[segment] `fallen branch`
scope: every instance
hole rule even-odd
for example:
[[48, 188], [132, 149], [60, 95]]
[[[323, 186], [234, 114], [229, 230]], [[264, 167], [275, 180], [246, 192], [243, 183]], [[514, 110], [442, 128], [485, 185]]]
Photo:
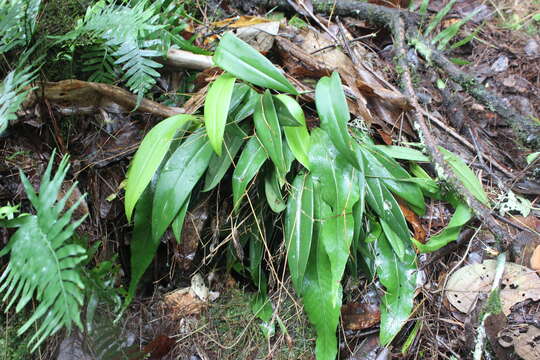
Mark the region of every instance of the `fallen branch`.
[[34, 104], [41, 97], [57, 107], [60, 112], [72, 114], [75, 113], [93, 113], [100, 108], [113, 113], [137, 111], [148, 113], [163, 117], [168, 117], [185, 112], [183, 108], [169, 107], [147, 99], [142, 100], [140, 106], [136, 108], [137, 100], [137, 96], [124, 89], [114, 85], [81, 81], [79, 80], [65, 80], [58, 82], [44, 83], [42, 86], [31, 93], [24, 106], [26, 108]]
[[405, 46], [405, 29], [404, 22], [400, 14], [394, 18], [391, 28], [394, 38], [394, 47], [395, 45], [397, 64], [401, 70], [401, 78], [403, 91], [408, 98], [413, 108], [412, 114], [414, 126], [423, 142], [430, 157], [434, 163], [440, 177], [450, 183], [463, 198], [478, 218], [486, 224], [495, 237], [498, 249], [501, 253], [505, 251], [506, 246], [503, 241], [509, 241], [511, 237], [498, 223], [491, 214], [491, 210], [485, 205], [477, 200], [456, 176], [453, 170], [438, 149], [436, 140], [433, 137], [424, 119], [422, 108], [419, 105], [413, 85], [410, 70], [407, 61], [407, 50]]

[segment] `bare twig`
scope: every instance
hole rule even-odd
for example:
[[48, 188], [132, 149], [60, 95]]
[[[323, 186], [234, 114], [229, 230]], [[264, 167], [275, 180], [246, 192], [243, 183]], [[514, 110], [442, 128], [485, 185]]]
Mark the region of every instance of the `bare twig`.
[[406, 56], [407, 52], [405, 45], [405, 26], [401, 14], [394, 17], [391, 28], [394, 38], [394, 42], [396, 50], [397, 65], [400, 69], [403, 91], [408, 96], [413, 109], [411, 112], [415, 129], [417, 130], [426, 147], [427, 152], [434, 163], [440, 176], [445, 179], [461, 194], [468, 205], [479, 218], [487, 225], [489, 229], [495, 236], [499, 251], [503, 252], [506, 247], [502, 241], [512, 238], [497, 222], [491, 214], [491, 210], [485, 205], [477, 200], [455, 175], [453, 170], [444, 159], [424, 119], [422, 110], [416, 97]]

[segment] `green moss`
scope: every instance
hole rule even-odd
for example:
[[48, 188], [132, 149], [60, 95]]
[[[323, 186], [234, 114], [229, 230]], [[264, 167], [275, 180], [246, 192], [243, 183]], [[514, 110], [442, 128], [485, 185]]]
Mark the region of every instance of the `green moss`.
[[489, 313], [493, 314], [497, 314], [502, 313], [502, 307], [500, 297], [500, 291], [499, 289], [495, 289], [495, 290], [491, 292], [483, 309], [480, 318], [483, 318], [484, 314]]

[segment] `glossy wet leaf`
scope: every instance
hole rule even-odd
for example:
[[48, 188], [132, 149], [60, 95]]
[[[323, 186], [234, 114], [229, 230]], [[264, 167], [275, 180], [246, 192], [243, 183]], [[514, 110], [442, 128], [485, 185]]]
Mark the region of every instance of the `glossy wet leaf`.
[[213, 154], [208, 167], [205, 178], [205, 184], [202, 191], [204, 192], [209, 191], [216, 187], [223, 178], [228, 170], [245, 140], [231, 129], [230, 130], [226, 129], [224, 139], [225, 149], [221, 156]]
[[489, 207], [489, 200], [486, 194], [483, 189], [482, 185], [474, 173], [465, 163], [460, 157], [445, 149], [439, 146], [438, 147], [442, 154], [445, 159], [452, 168], [457, 178], [461, 181], [465, 188], [467, 188], [476, 199], [485, 205]]
[[250, 93], [251, 87], [244, 83], [236, 83], [234, 85], [228, 109], [228, 115], [235, 114], [242, 104], [248, 99]]
[[238, 78], [264, 88], [268, 88], [288, 93], [297, 94], [297, 90], [293, 87], [280, 70], [279, 70], [266, 58], [248, 44], [241, 40], [231, 33], [227, 31], [222, 37], [213, 57], [213, 60], [215, 64]]
[[134, 207], [137, 202], [164, 158], [174, 136], [178, 129], [186, 125], [189, 121], [195, 118], [191, 115], [187, 115], [179, 114], [166, 119], [159, 123], [145, 136], [134, 157], [129, 172], [126, 186], [125, 205], [126, 218], [130, 221]]
[[366, 147], [366, 151], [362, 153], [366, 160], [367, 165], [365, 169], [367, 176], [378, 177], [385, 184], [388, 189], [409, 203], [414, 211], [419, 215], [424, 215], [425, 211], [425, 203], [422, 191], [417, 184], [409, 181], [411, 177], [405, 169], [403, 169], [399, 163], [383, 154]]
[[441, 231], [435, 235], [431, 236], [428, 241], [424, 244], [413, 238], [412, 240], [416, 248], [421, 252], [426, 253], [435, 251], [445, 246], [449, 243], [457, 239], [464, 225], [472, 218], [473, 214], [470, 208], [464, 203], [455, 197], [450, 201], [455, 210], [447, 226]]
[[181, 239], [182, 231], [186, 214], [187, 214], [187, 209], [188, 209], [191, 196], [189, 196], [185, 201], [178, 213], [175, 217], [171, 224], [171, 228], [172, 230], [177, 243], [179, 244], [181, 243]]
[[418, 162], [430, 162], [429, 158], [420, 151], [418, 150], [401, 146], [378, 145], [374, 145], [376, 149], [382, 152], [387, 156], [396, 159], [406, 160]]
[[[307, 127], [303, 111], [298, 103], [292, 98], [283, 94], [281, 94], [274, 97], [287, 108], [289, 114], [294, 117], [296, 121], [301, 125], [297, 126], [283, 126], [283, 130], [288, 145], [297, 160], [305, 167], [309, 170], [309, 160], [308, 153], [310, 146], [310, 136]], [[278, 111], [278, 118], [280, 117], [280, 113]]]
[[301, 293], [301, 289], [305, 272], [310, 254], [313, 232], [314, 220], [314, 195], [313, 182], [310, 175], [302, 174], [298, 174], [291, 185], [291, 192], [287, 204], [287, 211], [285, 219], [285, 243], [287, 247], [287, 255], [288, 267], [294, 287], [298, 293]]
[[249, 183], [255, 176], [268, 157], [256, 136], [252, 136], [248, 141], [241, 154], [233, 174], [232, 181], [234, 209], [237, 209]]
[[310, 150], [310, 162], [313, 168], [312, 173], [314, 184], [320, 193], [321, 201], [319, 205], [321, 217], [317, 219], [322, 223], [319, 238], [328, 256], [331, 266], [330, 270], [333, 281], [333, 289], [330, 295], [336, 304], [339, 296], [339, 288], [350, 252], [350, 248], [354, 232], [354, 219], [352, 213], [353, 206], [359, 199], [358, 171], [348, 162], [334, 146], [329, 136], [321, 129], [315, 129], [312, 134], [312, 144]]
[[357, 159], [352, 149], [352, 138], [348, 132], [347, 125], [350, 119], [349, 111], [345, 96], [338, 73], [334, 72], [331, 77], [324, 77], [320, 79], [316, 86], [315, 97], [317, 111], [321, 120], [321, 128], [327, 132], [335, 146], [346, 159], [352, 164], [357, 167], [359, 166]]
[[230, 104], [236, 78], [226, 73], [216, 79], [209, 88], [205, 101], [204, 108], [204, 119], [209, 141], [217, 155], [220, 156], [222, 151], [222, 142]]
[[286, 209], [286, 204], [284, 200], [281, 192], [281, 188], [279, 176], [274, 166], [272, 169], [267, 171], [264, 178], [264, 186], [266, 199], [268, 204], [274, 213], [279, 213]]
[[258, 103], [259, 103], [261, 95], [254, 90], [250, 88], [248, 92], [242, 102], [237, 108], [234, 113], [230, 115], [231, 121], [237, 123], [247, 118], [253, 114]]
[[303, 111], [298, 103], [291, 97], [284, 94], [274, 95], [274, 102], [279, 121], [282, 126], [288, 126], [293, 127], [302, 126], [300, 119], [304, 119]]
[[193, 188], [203, 174], [207, 167], [212, 154], [212, 149], [207, 137], [204, 133], [204, 129], [199, 129], [188, 137], [185, 141], [171, 156], [164, 166], [159, 176], [153, 203], [152, 222], [152, 233], [155, 238], [160, 238], [171, 223], [190, 194]]
[[[368, 165], [366, 158], [363, 155], [364, 150], [358, 146], [358, 149], [359, 158], [367, 175], [365, 178], [366, 182], [366, 200], [372, 210], [382, 219], [383, 219], [402, 242], [408, 242], [410, 238], [409, 231], [405, 219], [397, 202], [384, 183], [377, 177], [369, 176]], [[401, 252], [398, 248], [397, 252]]]
[[283, 151], [283, 147], [281, 129], [277, 116], [272, 96], [268, 90], [267, 90], [261, 98], [255, 110], [253, 117], [257, 136], [267, 153], [269, 157], [277, 168], [281, 178], [287, 173], [286, 164]]
[[381, 308], [381, 319], [380, 340], [382, 345], [388, 345], [400, 330], [409, 317], [413, 307], [414, 292], [416, 287], [416, 271], [415, 254], [409, 245], [405, 247], [403, 259], [399, 259], [384, 235], [380, 234], [374, 244], [375, 262], [378, 275], [381, 283], [385, 288], [385, 294], [382, 299]]
[[[341, 295], [335, 299], [331, 294], [335, 289], [331, 270], [331, 264], [324, 247], [320, 240], [319, 233], [323, 225], [316, 221], [315, 225], [310, 255], [304, 277], [302, 298], [303, 298], [304, 309], [315, 329], [317, 334], [315, 351], [317, 359], [328, 360], [335, 360], [338, 350], [336, 333], [339, 322], [341, 303]], [[321, 198], [317, 188], [316, 187], [314, 192], [315, 216], [316, 220], [322, 218], [322, 214], [319, 213]], [[341, 294], [340, 288], [338, 293]]]
[[152, 233], [150, 225], [152, 220], [152, 204], [154, 193], [153, 187], [149, 186], [142, 195], [135, 209], [134, 220], [134, 227], [132, 237], [130, 244], [131, 259], [130, 263], [131, 267], [131, 276], [126, 304], [129, 304], [133, 298], [138, 284], [145, 271], [151, 263], [155, 255], [161, 239], [156, 239], [152, 237]]

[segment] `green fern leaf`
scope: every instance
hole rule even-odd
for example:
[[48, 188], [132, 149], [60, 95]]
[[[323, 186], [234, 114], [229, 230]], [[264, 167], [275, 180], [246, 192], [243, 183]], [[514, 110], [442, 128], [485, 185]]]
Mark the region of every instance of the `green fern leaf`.
[[0, 134], [7, 128], [9, 120], [13, 120], [17, 118], [16, 114], [15, 114], [26, 97], [29, 90], [28, 86], [34, 78], [37, 72], [29, 67], [27, 67], [22, 70], [15, 70], [10, 72], [0, 84]]
[[92, 46], [81, 56], [83, 61], [83, 72], [92, 72], [87, 81], [93, 82], [108, 83], [110, 84], [114, 82], [116, 77], [116, 70], [114, 62], [115, 61], [112, 55], [114, 50], [104, 44], [99, 44], [101, 45]]
[[79, 263], [86, 259], [86, 250], [81, 246], [67, 242], [72, 236], [76, 228], [81, 224], [85, 217], [71, 223], [71, 218], [73, 213], [83, 199], [82, 197], [64, 213], [64, 208], [68, 199], [75, 188], [76, 184], [58, 201], [58, 194], [68, 169], [68, 157], [63, 158], [55, 175], [51, 179], [52, 165], [54, 157], [54, 151], [41, 182], [39, 196], [21, 170], [20, 172], [21, 179], [28, 197], [36, 211], [36, 215], [25, 216], [21, 225], [0, 255], [10, 252], [10, 261], [0, 278], [0, 293], [4, 293], [2, 301], [8, 302], [6, 311], [16, 304], [15, 311], [20, 312], [34, 296], [39, 303], [33, 314], [19, 330], [17, 334], [22, 334], [36, 323], [37, 329], [29, 341], [33, 351], [48, 337], [64, 327], [70, 330], [74, 322], [81, 329], [80, 311], [84, 298], [84, 287], [78, 267]]

